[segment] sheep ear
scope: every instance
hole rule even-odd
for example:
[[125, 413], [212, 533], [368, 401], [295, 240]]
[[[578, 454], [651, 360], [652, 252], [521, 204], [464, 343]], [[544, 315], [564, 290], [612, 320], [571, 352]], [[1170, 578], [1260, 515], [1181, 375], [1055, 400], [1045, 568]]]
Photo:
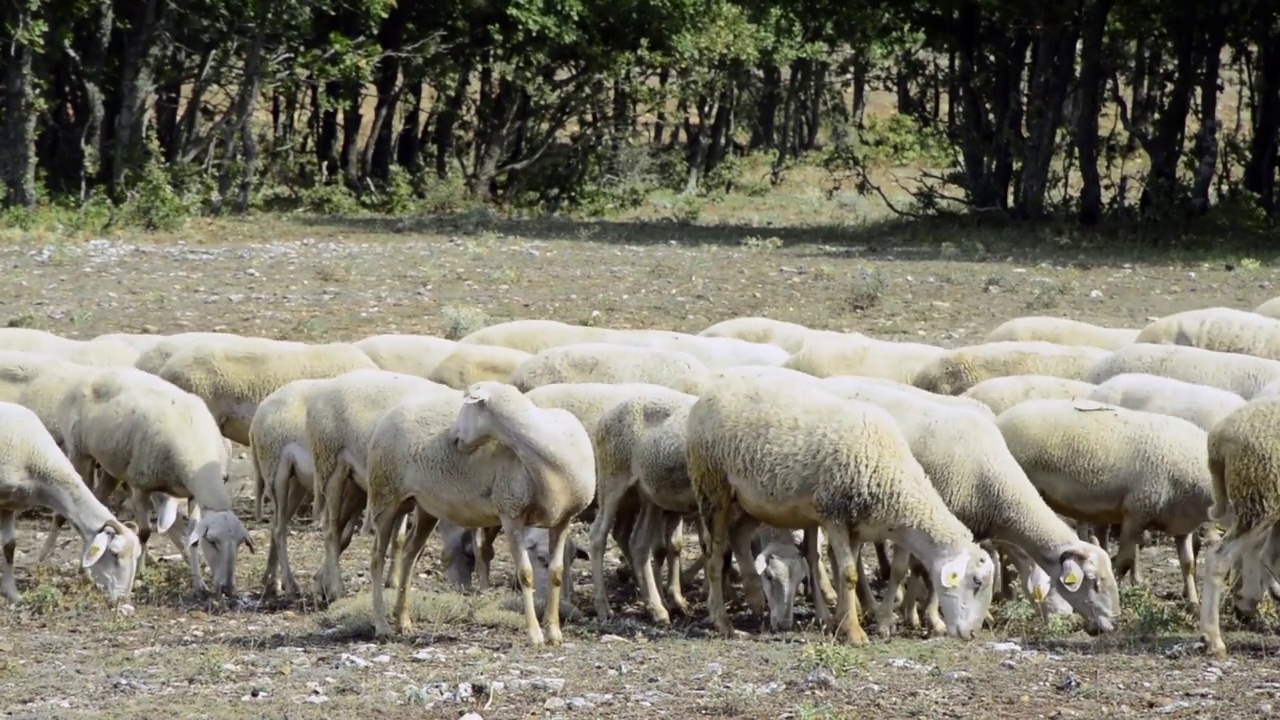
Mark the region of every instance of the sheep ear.
[[152, 500], [156, 510], [157, 518], [157, 530], [160, 532], [166, 532], [173, 524], [176, 520], [178, 512], [178, 501], [173, 497], [168, 495], [157, 493], [152, 496]]
[[462, 401], [467, 404], [481, 403], [487, 401], [490, 397], [490, 391], [486, 386], [478, 384], [473, 384], [466, 392]]
[[967, 556], [962, 555], [946, 563], [941, 567], [939, 580], [942, 587], [948, 589], [953, 589], [959, 587], [967, 569]]
[[1050, 583], [1049, 576], [1037, 567], [1036, 571], [1031, 572], [1026, 582], [1028, 595], [1036, 603], [1040, 603], [1044, 602], [1048, 595], [1050, 590]]
[[1063, 585], [1070, 591], [1075, 592], [1080, 588], [1084, 580], [1084, 574], [1083, 570], [1077, 561], [1073, 559], [1068, 559], [1062, 562], [1062, 574], [1060, 578]]
[[87, 568], [93, 566], [102, 559], [114, 535], [109, 530], [104, 530], [96, 534], [86, 549], [82, 559], [82, 567]]
[[767, 561], [763, 552], [755, 557], [754, 565], [755, 573], [760, 576], [763, 576], [767, 568]]

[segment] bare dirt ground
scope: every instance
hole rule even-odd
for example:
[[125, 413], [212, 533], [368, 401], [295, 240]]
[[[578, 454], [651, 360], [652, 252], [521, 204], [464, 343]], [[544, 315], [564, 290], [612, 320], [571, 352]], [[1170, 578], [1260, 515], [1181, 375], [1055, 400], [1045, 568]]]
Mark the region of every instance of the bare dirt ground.
[[[1020, 602], [997, 609], [998, 627], [972, 642], [905, 636], [854, 650], [834, 645], [812, 629], [772, 636], [737, 606], [739, 624], [751, 637], [729, 641], [708, 637], [700, 588], [692, 589], [693, 616], [664, 631], [651, 626], [631, 594], [615, 591], [616, 619], [600, 624], [591, 611], [589, 570], [580, 562], [572, 571], [580, 617], [567, 623], [564, 647], [529, 648], [504, 590], [467, 598], [445, 588], [433, 539], [415, 581], [417, 625], [412, 636], [374, 644], [367, 615], [369, 538], [360, 536], [342, 559], [349, 598], [323, 612], [304, 602], [288, 609], [258, 603], [268, 527], [252, 523], [250, 490], [242, 488], [238, 508], [252, 531], [258, 553], [239, 555], [240, 603], [231, 608], [196, 605], [182, 562], [153, 561], [135, 591], [136, 614], [121, 618], [107, 611], [77, 574], [78, 541], [64, 534], [56, 570], [34, 566], [45, 521], [23, 520], [19, 532], [18, 575], [25, 602], [0, 612], [0, 713], [13, 718], [142, 717], [457, 717], [473, 711], [485, 718], [562, 716], [602, 718], [1075, 717], [1163, 714], [1178, 717], [1236, 717], [1266, 714], [1280, 702], [1280, 640], [1229, 624], [1230, 661], [1210, 663], [1195, 651], [1194, 615], [1178, 600], [1175, 557], [1166, 545], [1143, 550], [1149, 587], [1124, 589], [1126, 616], [1118, 634], [1095, 641], [1065, 622], [1043, 627]], [[821, 328], [859, 330], [878, 337], [954, 345], [976, 341], [1005, 318], [1048, 313], [1117, 326], [1138, 326], [1153, 316], [1215, 304], [1249, 308], [1274, 295], [1277, 272], [1266, 258], [1126, 260], [1049, 233], [1018, 245], [962, 228], [866, 231], [839, 226], [807, 228], [501, 221], [479, 211], [449, 222], [256, 220], [197, 224], [181, 236], [123, 236], [94, 240], [14, 235], [0, 249], [6, 277], [0, 321], [82, 337], [113, 331], [225, 330], [313, 341], [355, 339], [384, 331], [459, 335], [484, 324], [515, 318], [548, 318], [621, 327], [660, 327], [695, 332], [723, 318], [761, 314]], [[291, 542], [293, 565], [304, 582], [319, 562], [315, 529], [298, 521]], [[494, 581], [510, 577], [505, 547], [500, 546]], [[167, 539], [157, 536], [151, 557], [175, 553]]]

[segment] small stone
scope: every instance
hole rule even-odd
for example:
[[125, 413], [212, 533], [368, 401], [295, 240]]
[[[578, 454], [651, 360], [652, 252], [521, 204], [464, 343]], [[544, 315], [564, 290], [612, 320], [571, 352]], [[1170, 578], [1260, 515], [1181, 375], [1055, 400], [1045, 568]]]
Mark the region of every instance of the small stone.
[[1095, 289], [1090, 291], [1089, 297], [1093, 299], [1100, 299], [1104, 297], [1103, 293], [1099, 290]]
[[714, 677], [723, 674], [724, 668], [722, 664], [714, 662], [706, 664], [705, 670], [706, 674]]
[[834, 688], [836, 684], [836, 679], [833, 673], [828, 669], [824, 667], [819, 667], [810, 672], [805, 679], [805, 684], [814, 687], [826, 689]]
[[391, 661], [391, 657], [385, 654], [381, 654], [372, 658], [372, 662], [377, 663], [388, 663]]
[[355, 655], [344, 653], [339, 659], [339, 666], [348, 667], [356, 667], [361, 668], [369, 666], [369, 662]]
[[558, 697], [553, 697], [547, 699], [543, 704], [543, 709], [549, 711], [562, 710], [567, 706], [567, 702], [563, 699]]
[[943, 679], [950, 682], [961, 681], [966, 681], [972, 678], [972, 674], [965, 671], [951, 671], [943, 675]]
[[605, 634], [600, 637], [599, 641], [602, 643], [608, 643], [627, 642], [626, 639], [614, 634]]
[[1005, 659], [1000, 662], [1000, 667], [1007, 669], [1013, 669], [1017, 667], [1017, 663], [1011, 659]]
[[993, 642], [987, 644], [987, 648], [993, 651], [1002, 652], [1019, 652], [1023, 649], [1017, 642]]
[[565, 680], [562, 678], [542, 678], [534, 680], [531, 684], [531, 687], [551, 693], [559, 693], [565, 688]]

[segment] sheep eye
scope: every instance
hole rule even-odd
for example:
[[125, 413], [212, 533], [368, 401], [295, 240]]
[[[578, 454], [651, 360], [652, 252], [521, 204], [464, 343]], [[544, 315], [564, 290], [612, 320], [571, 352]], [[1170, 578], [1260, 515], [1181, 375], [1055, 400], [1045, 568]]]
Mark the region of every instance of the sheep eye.
[[983, 579], [979, 576], [975, 576], [973, 580], [975, 587], [980, 589], [984, 584]]

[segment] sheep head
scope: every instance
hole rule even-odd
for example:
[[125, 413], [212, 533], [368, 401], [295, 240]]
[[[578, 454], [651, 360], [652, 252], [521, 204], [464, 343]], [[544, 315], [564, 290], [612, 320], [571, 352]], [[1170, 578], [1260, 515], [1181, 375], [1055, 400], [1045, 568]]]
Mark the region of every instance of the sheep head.
[[199, 545], [200, 551], [211, 569], [215, 588], [227, 596], [235, 595], [235, 566], [237, 551], [240, 544], [245, 544], [252, 554], [256, 551], [247, 530], [230, 509], [207, 512], [199, 521], [188, 539], [188, 546]]
[[115, 606], [130, 596], [136, 575], [137, 565], [142, 553], [141, 544], [137, 535], [137, 526], [132, 523], [121, 523], [112, 517], [87, 541], [81, 564], [96, 585], [106, 594], [109, 604]]

